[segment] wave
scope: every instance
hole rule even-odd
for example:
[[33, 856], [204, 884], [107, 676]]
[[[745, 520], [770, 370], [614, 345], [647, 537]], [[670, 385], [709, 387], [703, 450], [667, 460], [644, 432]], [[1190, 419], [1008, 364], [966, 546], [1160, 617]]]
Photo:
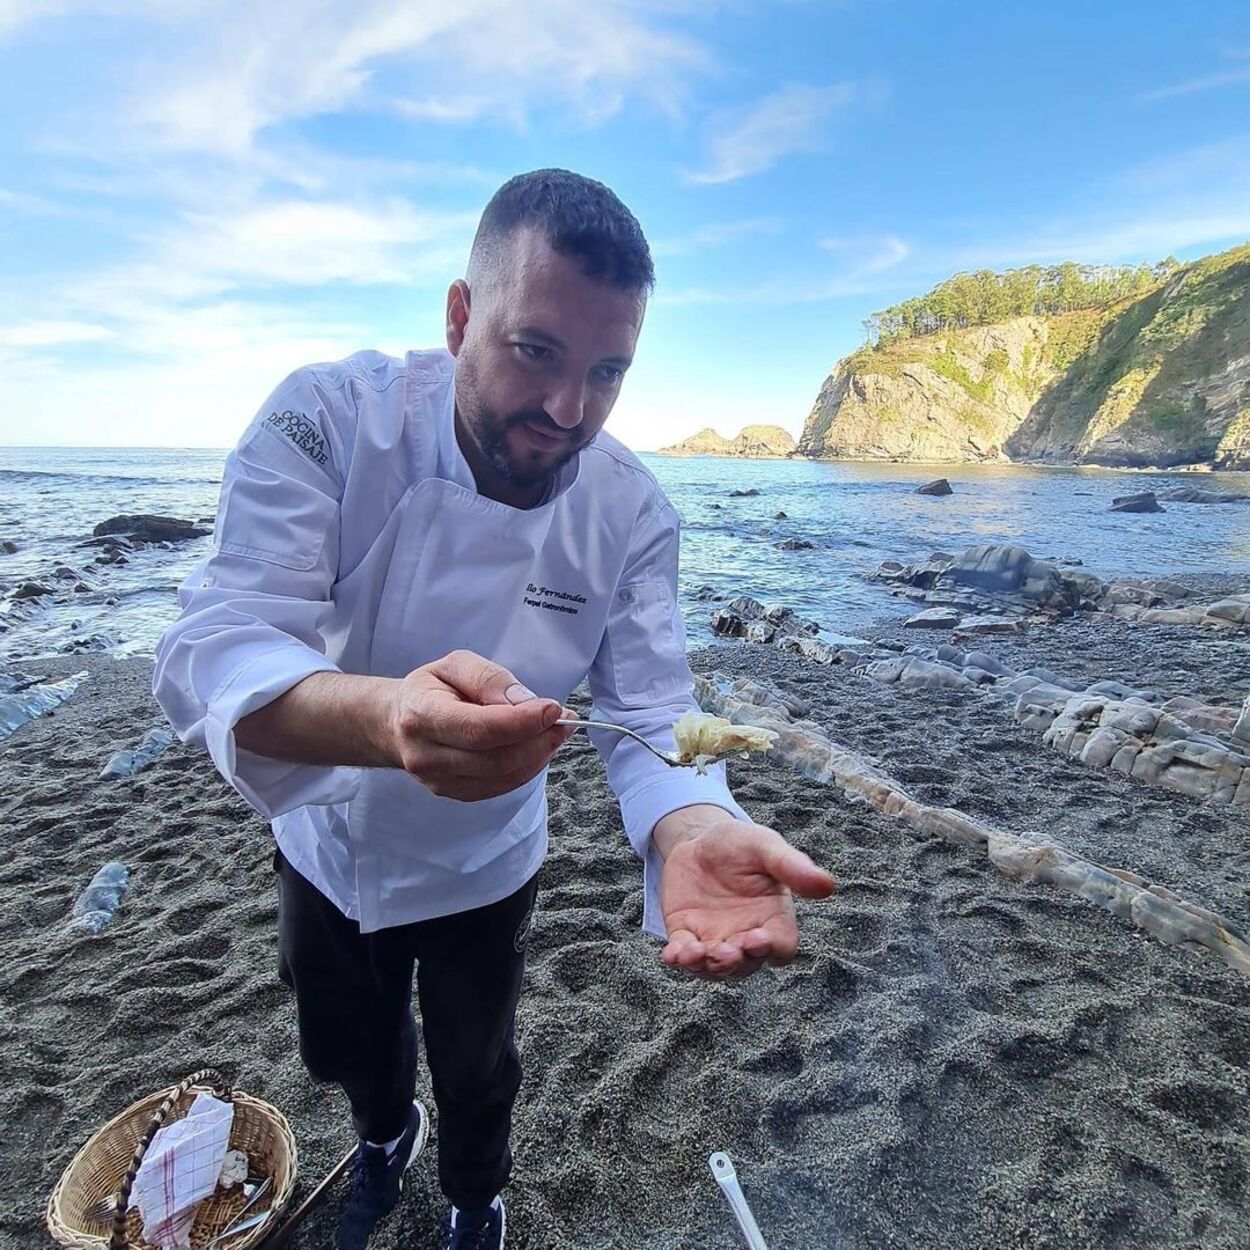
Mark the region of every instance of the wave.
[[220, 486], [222, 477], [171, 477], [167, 476], [94, 473], [83, 471], [58, 471], [15, 469], [0, 469], [0, 478], [13, 480], [30, 478], [47, 479], [61, 479], [77, 483], [88, 482], [112, 482], [139, 485], [179, 486], [201, 484]]

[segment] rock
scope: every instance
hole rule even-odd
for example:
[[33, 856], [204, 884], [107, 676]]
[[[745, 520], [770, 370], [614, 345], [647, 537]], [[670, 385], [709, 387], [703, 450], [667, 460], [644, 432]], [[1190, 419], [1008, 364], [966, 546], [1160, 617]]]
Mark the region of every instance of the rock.
[[1137, 494], [1114, 498], [1110, 510], [1119, 512], [1144, 513], [1164, 512], [1165, 510], [1159, 505], [1153, 492], [1142, 492]]
[[776, 512], [774, 519], [777, 520], [781, 520], [788, 519], [788, 514], [783, 510]]
[[946, 496], [954, 493], [948, 479], [942, 478], [930, 482], [915, 489], [914, 493], [929, 496]]
[[983, 670], [991, 673], [998, 677], [1015, 677], [1014, 671], [990, 654], [980, 651], [971, 651], [965, 655], [965, 665]]
[[1023, 632], [1019, 621], [1008, 618], [982, 615], [965, 618], [959, 623], [956, 632], [960, 637], [981, 634], [1010, 634], [1017, 635]]
[[777, 543], [776, 546], [781, 550], [799, 550], [814, 549], [815, 544], [809, 541], [801, 539], [790, 538]]
[[1238, 709], [1234, 707], [1202, 706], [1181, 710], [1168, 709], [1164, 708], [1170, 711], [1176, 720], [1194, 730], [1202, 733], [1232, 735], [1238, 720]]
[[755, 488], [749, 488], [744, 490], [733, 490], [729, 492], [729, 497], [735, 498], [757, 497], [761, 492]]
[[147, 732], [138, 747], [123, 749], [115, 753], [107, 762], [99, 774], [99, 779], [113, 779], [130, 777], [147, 766], [174, 742], [174, 736], [169, 730], [162, 727], [155, 727]]
[[119, 549], [129, 551], [134, 549], [134, 545], [126, 536], [119, 534], [107, 534], [85, 540], [76, 544], [78, 548], [96, 547], [111, 550]]
[[1027, 568], [1033, 563], [1033, 558], [1027, 550], [1013, 545], [982, 545], [965, 550], [947, 571], [956, 582], [995, 592], [1009, 592], [1019, 590], [1025, 580]]
[[743, 595], [735, 597], [727, 603], [726, 610], [739, 615], [748, 620], [765, 618], [766, 610], [763, 604], [751, 597]]
[[778, 631], [776, 626], [762, 620], [755, 620], [747, 623], [745, 637], [748, 642], [760, 644], [770, 644], [776, 639]]
[[179, 542], [208, 535], [210, 531], [195, 526], [192, 522], [175, 518], [144, 514], [115, 516], [94, 526], [93, 536], [127, 535], [134, 540], [146, 543]]
[[907, 619], [904, 623], [904, 628], [927, 628], [952, 629], [960, 623], [960, 617], [948, 608], [936, 607], [927, 610]]
[[747, 623], [740, 615], [727, 609], [719, 609], [712, 614], [710, 626], [714, 634], [723, 637], [745, 637], [746, 633]]
[[9, 554], [16, 554], [19, 550], [18, 545], [10, 540], [5, 540], [0, 543], [0, 551]]
[[916, 656], [907, 656], [878, 661], [868, 665], [865, 671], [872, 679], [885, 683], [891, 683], [934, 689], [971, 689], [973, 684], [963, 673], [945, 665], [928, 661]]
[[722, 601], [723, 595], [710, 586], [705, 585], [698, 588], [693, 594], [693, 598], [698, 601]]
[[1242, 503], [1250, 502], [1250, 495], [1232, 492], [1217, 492], [1191, 487], [1174, 489], [1161, 497], [1167, 501], [1176, 502], [1211, 504]]
[[1207, 605], [1201, 624], [1250, 625], [1250, 595], [1236, 596]]
[[56, 567], [53, 571], [53, 576], [62, 579], [76, 579], [78, 576], [77, 571], [66, 565], [62, 565]]
[[92, 587], [85, 582], [79, 581], [74, 585], [73, 589], [74, 593], [82, 594], [83, 593], [91, 593]]
[[1164, 601], [1164, 597], [1156, 591], [1141, 585], [1125, 582], [1116, 582], [1107, 586], [1101, 602], [1107, 606], [1130, 603], [1149, 608], [1156, 606]]
[[109, 924], [126, 891], [129, 874], [124, 864], [114, 861], [102, 866], [75, 901], [67, 929], [87, 932], [96, 934]]
[[54, 594], [53, 589], [37, 582], [29, 581], [22, 584], [18, 589], [13, 592], [12, 599], [17, 600], [24, 600], [33, 599]]
[[1022, 676], [1034, 677], [1050, 685], [1076, 693], [1084, 692], [1086, 688], [1085, 683], [1055, 673], [1043, 667], [1037, 666], [1023, 670]]

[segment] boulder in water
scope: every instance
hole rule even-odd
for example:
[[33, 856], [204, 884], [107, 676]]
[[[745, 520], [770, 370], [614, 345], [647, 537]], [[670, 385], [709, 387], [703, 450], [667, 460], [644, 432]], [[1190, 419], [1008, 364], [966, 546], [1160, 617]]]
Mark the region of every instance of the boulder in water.
[[814, 549], [815, 544], [805, 539], [789, 538], [777, 543], [777, 547], [781, 550], [799, 550]]
[[755, 488], [749, 488], [744, 490], [733, 490], [729, 492], [729, 497], [734, 498], [757, 497], [761, 492]]
[[54, 594], [53, 589], [40, 583], [30, 581], [22, 584], [12, 595], [13, 600], [24, 600], [33, 599]]
[[1142, 492], [1132, 495], [1113, 498], [1111, 510], [1117, 512], [1140, 513], [1153, 513], [1166, 511], [1159, 504], [1154, 492]]
[[923, 485], [915, 489], [914, 493], [927, 496], [947, 496], [953, 494], [953, 489], [947, 479], [941, 478]]
[[16, 554], [19, 550], [18, 545], [10, 540], [5, 540], [0, 543], [0, 551], [9, 554]]
[[122, 534], [143, 543], [177, 542], [209, 535], [208, 530], [195, 526], [192, 522], [176, 518], [145, 514], [118, 515], [96, 525], [93, 530], [93, 536], [100, 537]]

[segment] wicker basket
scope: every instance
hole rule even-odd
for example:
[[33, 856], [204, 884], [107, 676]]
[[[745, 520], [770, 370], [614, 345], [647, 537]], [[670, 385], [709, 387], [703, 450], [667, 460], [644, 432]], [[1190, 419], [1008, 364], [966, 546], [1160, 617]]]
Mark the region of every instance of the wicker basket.
[[[141, 1220], [137, 1210], [126, 1210], [134, 1178], [150, 1142], [164, 1122], [185, 1116], [200, 1089], [231, 1102], [234, 1108], [229, 1147], [246, 1151], [252, 1171], [272, 1178], [272, 1189], [248, 1214], [274, 1209], [275, 1217], [226, 1241], [224, 1250], [248, 1250], [272, 1232], [294, 1189], [297, 1165], [296, 1143], [286, 1118], [271, 1105], [230, 1089], [216, 1071], [204, 1068], [174, 1087], [136, 1102], [95, 1133], [70, 1163], [49, 1199], [45, 1218], [50, 1232], [58, 1244], [78, 1250], [155, 1250], [141, 1235]], [[191, 1250], [202, 1250], [239, 1213], [245, 1201], [240, 1186], [227, 1191], [220, 1190], [201, 1201], [191, 1233]], [[89, 1211], [110, 1195], [115, 1195], [121, 1214], [98, 1220], [87, 1219]]]

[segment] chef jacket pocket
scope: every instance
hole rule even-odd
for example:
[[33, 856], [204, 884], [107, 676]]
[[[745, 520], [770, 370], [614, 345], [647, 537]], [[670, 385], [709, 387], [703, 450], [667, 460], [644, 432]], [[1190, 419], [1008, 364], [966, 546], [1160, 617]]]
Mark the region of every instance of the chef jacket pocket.
[[338, 502], [316, 486], [262, 464], [249, 463], [227, 482], [219, 512], [216, 547], [222, 552], [272, 564], [294, 571], [310, 571], [321, 558], [331, 532], [337, 534]]
[[653, 580], [633, 583], [618, 588], [613, 612], [608, 627], [614, 685], [620, 698], [627, 703], [653, 703], [681, 693], [687, 686], [683, 632], [679, 625], [678, 609], [672, 590], [665, 580]]

